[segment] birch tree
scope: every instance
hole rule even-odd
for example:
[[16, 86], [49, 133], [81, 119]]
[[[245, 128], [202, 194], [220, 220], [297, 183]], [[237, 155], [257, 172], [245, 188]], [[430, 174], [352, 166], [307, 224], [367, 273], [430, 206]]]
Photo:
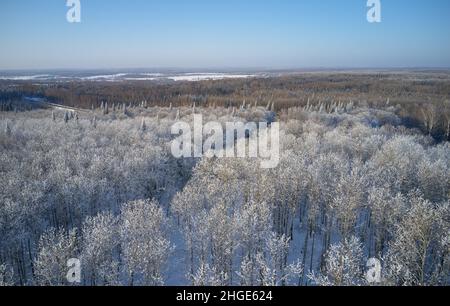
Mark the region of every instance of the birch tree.
[[121, 226], [120, 230], [122, 251], [128, 274], [131, 285], [141, 284], [150, 285], [164, 285], [163, 270], [168, 257], [173, 248], [173, 246], [167, 238], [167, 221], [163, 211], [156, 201], [145, 200], [139, 200], [124, 204], [121, 211]]
[[37, 285], [53, 286], [68, 285], [66, 277], [68, 270], [67, 261], [72, 258], [76, 258], [77, 252], [78, 252], [76, 230], [71, 230], [67, 233], [64, 229], [58, 230], [52, 228], [45, 232], [41, 237], [39, 241], [38, 255], [37, 256], [34, 263], [35, 279]]
[[359, 240], [355, 237], [352, 237], [337, 244], [333, 244], [327, 252], [325, 256], [325, 264], [323, 273], [316, 274], [313, 272], [309, 275], [310, 279], [317, 285], [324, 286], [351, 286], [360, 284], [363, 280], [363, 272], [361, 268], [362, 267], [363, 253], [362, 246]]
[[119, 282], [119, 263], [117, 259], [119, 243], [118, 226], [116, 218], [112, 214], [108, 213], [101, 213], [94, 217], [88, 217], [85, 221], [82, 228], [83, 244], [81, 257], [83, 262], [85, 282], [90, 285], [117, 285]]
[[430, 284], [431, 278], [435, 263], [429, 260], [436, 244], [436, 240], [442, 238], [438, 235], [438, 216], [433, 204], [426, 200], [425, 201], [419, 193], [415, 192], [410, 194], [409, 203], [410, 207], [405, 216], [395, 230], [393, 239], [389, 245], [388, 253], [386, 257], [387, 273], [388, 282], [391, 282], [397, 285], [423, 285]]

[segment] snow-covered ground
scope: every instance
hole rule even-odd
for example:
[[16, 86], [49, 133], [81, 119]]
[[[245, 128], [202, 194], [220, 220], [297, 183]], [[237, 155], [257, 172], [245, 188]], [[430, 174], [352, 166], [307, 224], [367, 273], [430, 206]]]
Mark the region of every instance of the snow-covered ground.
[[37, 75], [0, 75], [0, 80], [10, 80], [17, 81], [36, 80], [47, 80], [51, 79], [51, 76], [47, 74], [41, 74]]
[[0, 80], [19, 81], [58, 81], [62, 82], [71, 81], [104, 81], [109, 82], [132, 81], [176, 81], [174, 82], [187, 81], [191, 82], [194, 81], [214, 80], [231, 79], [238, 79], [262, 76], [262, 73], [249, 74], [241, 73], [208, 72], [193, 73], [191, 72], [176, 73], [146, 72], [122, 72], [120, 73], [101, 73], [97, 74], [93, 73], [63, 73], [41, 74], [20, 74], [8, 73], [0, 74]]
[[168, 79], [175, 81], [193, 81], [212, 80], [216, 80], [238, 78], [246, 78], [253, 77], [256, 75], [244, 74], [236, 74], [214, 73], [205, 73], [193, 74], [189, 73], [189, 74], [180, 75], [168, 77]]

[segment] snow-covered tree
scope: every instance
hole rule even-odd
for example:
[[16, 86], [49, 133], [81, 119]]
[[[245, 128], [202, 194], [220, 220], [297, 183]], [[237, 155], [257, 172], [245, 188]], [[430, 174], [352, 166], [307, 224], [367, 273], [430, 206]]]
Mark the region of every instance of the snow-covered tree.
[[364, 173], [360, 167], [357, 164], [349, 173], [342, 176], [336, 186], [336, 195], [332, 201], [331, 208], [333, 212], [332, 215], [336, 218], [339, 225], [341, 234], [345, 238], [349, 238], [355, 227], [359, 210], [362, 205], [365, 187], [364, 184]]
[[[378, 257], [383, 254], [387, 245], [386, 244], [392, 236], [396, 225], [401, 219], [406, 208], [406, 199], [402, 194], [392, 195], [388, 188], [374, 188], [369, 191], [368, 199], [368, 203], [370, 218], [370, 222], [367, 222], [370, 227], [371, 236], [373, 235], [374, 240], [373, 244], [374, 246], [373, 255]], [[372, 246], [370, 244], [368, 249], [372, 250]]]
[[450, 165], [446, 161], [441, 159], [433, 162], [428, 159], [424, 159], [418, 166], [418, 176], [420, 189], [423, 193], [426, 198], [434, 203], [438, 203], [447, 200], [449, 189], [450, 191]]
[[0, 266], [0, 287], [8, 286], [12, 286], [13, 284], [12, 270], [5, 265], [3, 264], [1, 265]]
[[[409, 203], [410, 207], [401, 221], [397, 226], [393, 236], [393, 240], [390, 242], [388, 252], [385, 259], [387, 283], [401, 285], [419, 285], [434, 284], [436, 269], [442, 269], [442, 261], [432, 259], [433, 254], [443, 254], [445, 262], [448, 253], [448, 249], [443, 251], [441, 247], [447, 245], [447, 241], [449, 231], [448, 222], [443, 227], [440, 218], [448, 218], [440, 215], [439, 211], [433, 204], [426, 200], [417, 192], [412, 192], [409, 196]], [[445, 209], [440, 212], [449, 212]]]
[[38, 253], [34, 263], [35, 279], [35, 283], [39, 285], [49, 285], [53, 286], [68, 285], [66, 276], [69, 270], [67, 264], [69, 259], [73, 258], [77, 258], [78, 253], [77, 246], [77, 237], [75, 229], [68, 232], [64, 230], [57, 230], [52, 228], [45, 232], [40, 238], [39, 243]]
[[269, 286], [276, 286], [297, 284], [300, 276], [302, 274], [303, 268], [299, 260], [292, 264], [288, 264], [288, 256], [290, 244], [290, 239], [285, 236], [279, 236], [272, 232], [266, 240], [266, 251], [258, 253], [256, 257], [257, 273], [259, 277], [258, 281], [260, 285]]
[[208, 265], [210, 264], [200, 263], [199, 267], [195, 273], [195, 274], [191, 275], [189, 279], [192, 279], [193, 286], [223, 286], [223, 279], [229, 278], [228, 277], [225, 273], [217, 274], [217, 271], [215, 271]]
[[64, 122], [67, 123], [68, 123], [69, 119], [70, 121], [69, 115], [70, 114], [66, 111], [64, 115]]
[[325, 262], [324, 271], [317, 274], [313, 272], [308, 276], [316, 285], [325, 286], [349, 286], [361, 284], [364, 276], [362, 270], [363, 262], [363, 254], [362, 245], [359, 240], [359, 239], [354, 236], [337, 244], [332, 244], [325, 256]]
[[211, 244], [211, 257], [212, 267], [216, 273], [216, 277], [221, 285], [232, 285], [233, 267], [233, 260], [235, 253], [235, 249], [237, 245], [234, 220], [229, 215], [228, 208], [224, 202], [218, 202], [212, 209], [209, 215], [209, 229]]
[[166, 228], [167, 222], [164, 212], [156, 201], [142, 200], [124, 203], [121, 213], [121, 225], [120, 227], [122, 254], [127, 267], [127, 271], [130, 279], [130, 284], [160, 285], [164, 284], [164, 278], [162, 273], [173, 246], [167, 238]]
[[9, 136], [11, 135], [11, 129], [9, 124], [7, 120], [5, 123], [5, 128], [4, 130], [6, 135]]
[[119, 238], [117, 219], [110, 213], [101, 213], [94, 217], [87, 217], [83, 225], [82, 232], [83, 241], [82, 246], [81, 258], [84, 270], [84, 277], [86, 284], [93, 285], [117, 285], [119, 282], [119, 263], [117, 259], [118, 254]]

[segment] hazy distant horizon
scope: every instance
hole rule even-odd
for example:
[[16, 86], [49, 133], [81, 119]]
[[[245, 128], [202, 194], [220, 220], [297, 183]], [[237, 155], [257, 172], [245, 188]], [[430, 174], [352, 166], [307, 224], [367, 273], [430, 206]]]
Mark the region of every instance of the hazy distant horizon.
[[450, 66], [407, 66], [377, 67], [308, 67], [222, 67], [216, 66], [218, 67], [99, 67], [77, 68], [18, 68], [4, 69], [0, 68], [0, 73], [25, 73], [30, 72], [41, 73], [49, 72], [68, 73], [75, 72], [82, 73], [107, 72], [160, 72], [184, 73], [195, 72], [201, 73], [204, 72], [277, 72], [311, 72], [346, 71], [413, 71], [434, 70], [438, 71], [443, 70], [450, 70]]
[[324, 74], [329, 73], [333, 74], [347, 73], [364, 75], [367, 74], [380, 74], [435, 73], [450, 74], [450, 68], [413, 68], [409, 69], [401, 68], [391, 69], [387, 68], [381, 69], [371, 69], [367, 68], [359, 69], [293, 69], [288, 70], [248, 69], [179, 69], [169, 68], [163, 69], [149, 69], [141, 68], [139, 69], [91, 69], [85, 70], [81, 69], [67, 70], [16, 70], [0, 71], [0, 81], [11, 81], [15, 82], [28, 81], [39, 83], [61, 83], [77, 81], [86, 82], [155, 82], [159, 83], [186, 82], [192, 82], [212, 80], [237, 79], [266, 78], [289, 76], [295, 76], [313, 74]]

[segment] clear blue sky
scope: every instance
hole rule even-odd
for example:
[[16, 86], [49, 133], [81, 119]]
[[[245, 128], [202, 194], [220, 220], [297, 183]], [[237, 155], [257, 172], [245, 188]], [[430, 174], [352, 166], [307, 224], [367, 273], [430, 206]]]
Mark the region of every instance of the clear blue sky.
[[298, 68], [309, 67], [450, 67], [450, 0], [382, 0], [382, 24], [369, 24], [366, 19], [366, 0], [81, 0], [82, 21], [79, 25], [66, 22], [66, 0], [0, 0], [0, 69], [91, 68], [178, 67], [183, 68], [244, 67]]

